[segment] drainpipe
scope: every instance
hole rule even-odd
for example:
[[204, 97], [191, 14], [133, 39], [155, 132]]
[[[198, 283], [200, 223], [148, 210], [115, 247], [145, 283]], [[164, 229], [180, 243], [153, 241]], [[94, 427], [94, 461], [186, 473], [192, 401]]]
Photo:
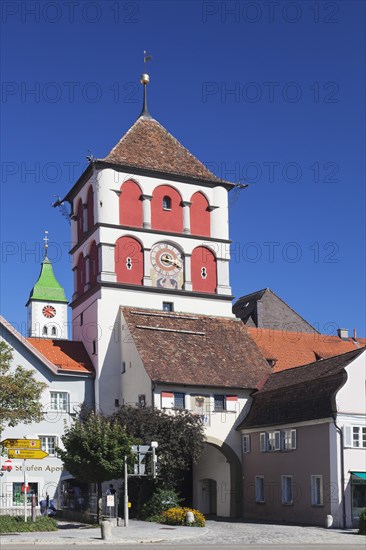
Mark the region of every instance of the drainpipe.
[[332, 416], [334, 425], [339, 434], [340, 438], [340, 447], [341, 469], [341, 488], [342, 508], [342, 512], [343, 524], [342, 529], [346, 530], [346, 513], [345, 490], [345, 483], [344, 460], [344, 438], [342, 429], [337, 425], [336, 420], [336, 416], [334, 413]]

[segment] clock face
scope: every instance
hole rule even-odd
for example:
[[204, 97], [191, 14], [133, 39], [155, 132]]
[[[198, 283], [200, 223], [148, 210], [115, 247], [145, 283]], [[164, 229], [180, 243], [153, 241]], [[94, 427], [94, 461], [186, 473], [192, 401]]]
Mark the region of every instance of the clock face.
[[152, 269], [152, 279], [155, 286], [166, 288], [181, 288], [183, 280], [183, 259], [179, 250], [173, 245], [166, 243], [159, 243], [152, 248], [150, 256]]
[[56, 310], [53, 306], [49, 305], [45, 306], [44, 306], [42, 310], [43, 315], [47, 318], [53, 318], [56, 314]]

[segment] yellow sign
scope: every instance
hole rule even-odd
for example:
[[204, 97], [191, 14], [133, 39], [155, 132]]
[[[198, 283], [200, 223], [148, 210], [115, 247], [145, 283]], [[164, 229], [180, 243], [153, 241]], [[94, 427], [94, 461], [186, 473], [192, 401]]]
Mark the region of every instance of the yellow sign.
[[48, 456], [49, 456], [49, 454], [41, 450], [35, 449], [34, 450], [30, 449], [9, 449], [8, 452], [8, 457], [14, 459], [42, 459]]
[[131, 502], [128, 502], [128, 508], [131, 508], [132, 506]]
[[41, 440], [39, 439], [6, 439], [1, 442], [2, 446], [6, 448], [29, 449], [41, 449]]

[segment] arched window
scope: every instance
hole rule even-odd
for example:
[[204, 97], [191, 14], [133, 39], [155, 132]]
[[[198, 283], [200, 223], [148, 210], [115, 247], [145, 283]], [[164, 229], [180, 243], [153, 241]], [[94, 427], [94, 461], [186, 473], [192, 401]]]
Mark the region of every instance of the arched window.
[[80, 241], [84, 233], [83, 226], [83, 208], [82, 201], [80, 198], [78, 202], [76, 217], [77, 216], [76, 222], [77, 224], [77, 235], [78, 241]]
[[175, 189], [167, 185], [162, 185], [155, 188], [152, 195], [151, 208], [151, 219], [152, 229], [160, 230], [179, 233], [183, 232], [183, 212], [181, 194]]
[[87, 200], [87, 226], [89, 232], [93, 227], [94, 225], [94, 197], [93, 188], [94, 187], [90, 186], [88, 191]]
[[82, 253], [79, 256], [77, 264], [77, 290], [78, 296], [81, 296], [84, 292], [85, 284], [86, 284], [85, 263], [85, 259]]
[[89, 256], [90, 284], [91, 287], [95, 286], [97, 282], [97, 277], [99, 273], [98, 251], [97, 245], [96, 245], [95, 241], [93, 241], [90, 248]]
[[56, 336], [57, 335], [57, 331], [55, 326], [53, 326], [51, 330], [51, 334], [52, 336]]
[[193, 291], [213, 293], [217, 293], [217, 277], [216, 258], [213, 252], [207, 248], [201, 246], [194, 249], [192, 253], [191, 264], [191, 269], [192, 287]]
[[163, 210], [171, 210], [172, 202], [170, 197], [166, 195], [163, 198], [162, 204]]
[[117, 282], [139, 285], [142, 285], [142, 283], [144, 268], [143, 251], [140, 242], [131, 237], [125, 236], [117, 239], [115, 250], [115, 270], [117, 278]]
[[47, 326], [44, 326], [42, 332], [42, 334], [46, 336], [48, 335], [48, 331]]
[[119, 224], [136, 227], [142, 227], [143, 218], [142, 213], [141, 188], [134, 181], [130, 180], [124, 182], [121, 188], [121, 193], [119, 199]]
[[196, 235], [206, 236], [210, 236], [210, 217], [209, 204], [205, 196], [201, 192], [197, 192], [191, 197], [190, 218], [190, 224], [191, 234]]

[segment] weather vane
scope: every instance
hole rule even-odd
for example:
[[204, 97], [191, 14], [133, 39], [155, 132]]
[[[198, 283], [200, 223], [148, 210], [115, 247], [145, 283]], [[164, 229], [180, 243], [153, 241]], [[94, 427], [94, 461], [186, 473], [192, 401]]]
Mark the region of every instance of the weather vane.
[[144, 51], [144, 71], [146, 74], [146, 65], [148, 61], [152, 60], [152, 56], [148, 54], [147, 55], [147, 51]]
[[49, 244], [48, 246], [49, 239], [48, 236], [48, 230], [46, 230], [44, 231], [45, 235], [43, 239], [45, 244], [44, 245], [45, 253], [45, 257], [47, 257], [48, 249]]

